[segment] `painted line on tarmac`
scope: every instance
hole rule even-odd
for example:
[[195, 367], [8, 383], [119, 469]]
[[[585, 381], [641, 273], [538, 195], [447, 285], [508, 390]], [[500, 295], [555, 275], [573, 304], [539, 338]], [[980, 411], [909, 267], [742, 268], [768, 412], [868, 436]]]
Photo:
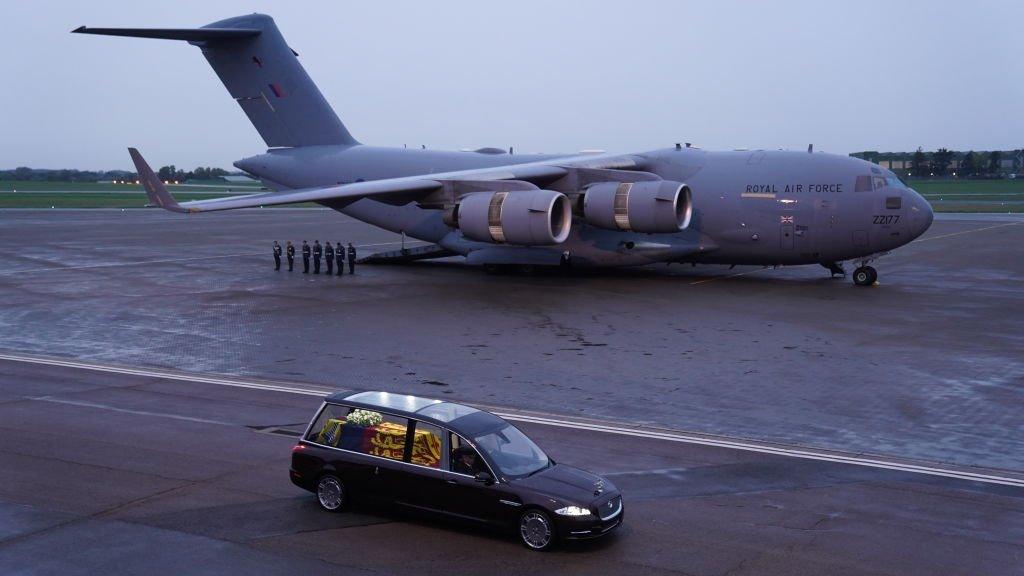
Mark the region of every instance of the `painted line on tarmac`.
[[61, 399], [55, 398], [51, 396], [43, 396], [41, 397], [30, 397], [31, 400], [105, 410], [129, 414], [172, 419], [197, 423], [201, 423], [228, 426], [237, 426], [237, 424], [222, 421], [164, 413], [127, 409], [109, 405], [84, 401]]
[[882, 459], [876, 456], [866, 457], [855, 455], [848, 455], [836, 452], [780, 446], [748, 440], [735, 440], [719, 437], [710, 437], [671, 431], [662, 431], [640, 428], [628, 428], [568, 420], [561, 420], [510, 413], [493, 412], [500, 417], [510, 420], [637, 437], [687, 443], [791, 457], [849, 464], [907, 472], [911, 472], [988, 483], [1024, 487], [1024, 478], [977, 473], [955, 468], [942, 468]]
[[184, 373], [167, 370], [136, 368], [43, 357], [16, 355], [0, 353], [0, 360], [6, 360], [18, 362], [71, 368], [110, 373], [121, 374], [218, 385], [232, 387], [271, 391], [322, 397], [339, 390], [335, 388], [322, 388], [310, 386], [297, 387], [293, 385], [270, 383], [263, 383], [231, 378]]
[[[534, 415], [498, 409], [492, 412], [501, 417], [513, 421], [618, 435], [700, 445], [789, 457], [839, 463], [993, 484], [1024, 487], [1024, 477], [1005, 476], [975, 472], [961, 468], [919, 464], [874, 456], [864, 456], [833, 451], [770, 444], [751, 440], [706, 436], [676, 431], [638, 427], [631, 428], [615, 425], [569, 419], [563, 417]], [[0, 360], [139, 376], [304, 395], [321, 398], [332, 392], [349, 390], [306, 385], [248, 381], [241, 379], [193, 374], [157, 369], [136, 368], [26, 355], [0, 353]]]
[[691, 285], [695, 285], [712, 282], [720, 280], [729, 279], [746, 275], [766, 270], [766, 268], [759, 268], [755, 270], [750, 270], [743, 272], [727, 275], [714, 277], [696, 281], [688, 283]]
[[1013, 222], [1002, 224], [989, 225], [991, 227], [978, 228], [970, 230], [966, 230], [959, 232], [953, 232], [948, 234], [944, 234], [940, 236], [934, 236], [930, 238], [924, 238], [920, 240], [916, 240], [913, 242], [930, 242], [933, 240], [941, 240], [944, 238], [950, 238], [954, 236], [959, 236], [976, 232], [982, 232], [988, 230], [993, 230], [1000, 228], [1014, 227], [1019, 224], [1024, 224], [1024, 220]]

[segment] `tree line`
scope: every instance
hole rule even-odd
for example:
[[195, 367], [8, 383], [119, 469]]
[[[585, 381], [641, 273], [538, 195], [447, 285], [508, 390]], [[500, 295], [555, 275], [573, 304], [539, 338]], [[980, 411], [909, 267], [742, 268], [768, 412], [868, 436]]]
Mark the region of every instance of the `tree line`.
[[[1002, 151], [979, 152], [969, 151], [963, 154], [956, 169], [951, 169], [955, 153], [945, 148], [941, 148], [927, 155], [920, 147], [914, 153], [911, 160], [911, 173], [915, 176], [921, 177], [930, 176], [944, 176], [955, 172], [958, 176], [971, 177], [995, 177], [1000, 176], [1007, 171], [1002, 164], [1004, 156]], [[1020, 150], [1013, 158], [1012, 173], [1020, 172], [1022, 155]]]
[[[15, 181], [62, 182], [92, 182], [128, 180], [133, 181], [138, 179], [137, 173], [133, 171], [118, 170], [102, 171], [94, 171], [71, 169], [40, 169], [25, 167], [18, 167], [14, 169], [0, 170], [0, 180]], [[198, 167], [193, 170], [187, 171], [179, 170], [174, 165], [161, 167], [158, 173], [159, 178], [166, 181], [174, 181], [183, 182], [189, 180], [216, 180], [231, 173], [223, 169], [214, 167]]]
[[[1024, 166], [1024, 150], [998, 151], [976, 151], [958, 152], [943, 148], [927, 153], [920, 147], [912, 154], [896, 153], [860, 152], [851, 155], [876, 163], [888, 160], [900, 160], [909, 161], [909, 174], [919, 178], [951, 176], [974, 178], [1001, 178], [1009, 174], [1019, 174]], [[1008, 167], [1004, 160], [1012, 161]]]
[[137, 177], [135, 172], [119, 170], [105, 171], [87, 171], [72, 169], [37, 169], [26, 167], [18, 167], [14, 169], [0, 170], [0, 180], [31, 181], [60, 182], [92, 182], [118, 180], [135, 180]]
[[162, 166], [158, 171], [158, 177], [162, 180], [183, 182], [189, 180], [214, 180], [230, 174], [229, 172], [221, 168], [209, 167], [198, 167], [190, 171], [185, 171], [177, 169], [174, 165]]

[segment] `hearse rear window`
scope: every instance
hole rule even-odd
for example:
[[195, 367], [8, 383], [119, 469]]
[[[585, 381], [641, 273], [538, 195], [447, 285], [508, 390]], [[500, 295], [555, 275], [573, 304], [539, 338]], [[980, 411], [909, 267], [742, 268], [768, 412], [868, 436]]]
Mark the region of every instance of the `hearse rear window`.
[[[407, 436], [409, 429], [408, 419], [370, 410], [327, 404], [306, 436], [306, 440], [324, 445], [360, 453], [396, 460], [405, 460]], [[439, 459], [440, 447], [437, 451]]]

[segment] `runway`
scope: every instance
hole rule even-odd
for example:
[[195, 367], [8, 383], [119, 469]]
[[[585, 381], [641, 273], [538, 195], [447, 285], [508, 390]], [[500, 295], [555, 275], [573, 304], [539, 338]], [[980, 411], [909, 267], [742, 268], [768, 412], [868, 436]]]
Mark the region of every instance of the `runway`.
[[320, 512], [311, 496], [292, 486], [286, 472], [293, 440], [320, 401], [306, 385], [292, 384], [304, 393], [216, 384], [194, 381], [4, 360], [0, 360], [3, 397], [0, 406], [0, 573], [88, 574], [107, 571], [122, 573], [254, 573], [261, 574], [380, 573], [399, 574], [506, 573], [722, 574], [726, 573], [951, 574], [1006, 573], [1006, 568], [1020, 565], [1024, 535], [1024, 496], [1019, 488], [926, 475], [519, 421], [520, 425], [560, 462], [589, 467], [614, 479], [627, 496], [628, 518], [625, 527], [609, 539], [567, 546], [551, 554], [530, 553], [506, 535], [365, 507], [338, 516]]
[[[156, 211], [2, 211], [0, 297], [0, 573], [95, 573], [115, 564], [122, 572], [219, 573], [373, 572], [378, 573], [805, 573], [854, 574], [1010, 573], [1024, 563], [1024, 427], [1019, 416], [1024, 408], [1024, 257], [1024, 217], [1013, 215], [940, 215], [925, 237], [877, 261], [881, 285], [863, 290], [816, 267], [783, 268], [662, 266], [564, 276], [490, 276], [452, 260], [400, 266], [364, 266], [341, 278], [272, 271], [269, 240], [354, 242], [363, 254], [394, 247], [399, 238], [328, 210], [255, 210], [187, 217]], [[558, 460], [611, 475], [627, 496], [626, 528], [610, 540], [535, 556], [501, 536], [370, 509], [326, 519], [286, 477], [290, 445], [326, 390], [374, 388], [474, 403], [512, 418]]]

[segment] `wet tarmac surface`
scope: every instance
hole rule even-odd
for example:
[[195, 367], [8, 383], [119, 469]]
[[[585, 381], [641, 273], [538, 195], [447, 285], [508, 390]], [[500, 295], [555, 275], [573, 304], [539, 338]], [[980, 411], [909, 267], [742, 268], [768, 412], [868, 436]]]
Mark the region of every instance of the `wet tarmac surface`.
[[286, 474], [295, 430], [301, 429], [321, 401], [315, 396], [0, 360], [0, 574], [545, 574], [1014, 574], [1024, 567], [1024, 492], [1021, 488], [551, 426], [520, 424], [557, 461], [590, 469], [609, 476], [625, 494], [625, 524], [602, 540], [568, 544], [550, 553], [529, 552], [508, 534], [360, 505], [338, 515], [320, 511], [311, 495], [293, 486]]
[[[877, 262], [881, 285], [860, 289], [814, 266], [780, 269], [671, 266], [571, 275], [489, 276], [454, 260], [398, 266], [359, 266], [354, 276], [330, 277], [273, 271], [268, 240], [331, 240], [359, 244], [361, 255], [397, 247], [397, 237], [327, 210], [252, 210], [187, 218], [158, 211], [0, 211], [0, 249], [8, 258], [0, 276], [0, 351], [285, 380], [330, 388], [383, 389], [523, 410], [861, 453], [907, 458], [1020, 477], [1024, 460], [1024, 216], [940, 215], [925, 237]], [[1024, 488], [538, 424], [521, 424], [557, 460], [607, 474], [623, 489], [627, 504], [626, 525], [612, 538], [531, 554], [510, 538], [469, 527], [370, 509], [327, 515], [286, 477], [290, 446], [319, 401], [307, 395], [0, 360], [0, 574], [30, 574], [560, 573], [691, 574], [1007, 574], [1024, 572]]]
[[940, 215], [925, 237], [877, 261], [881, 285], [862, 290], [816, 266], [785, 268], [660, 266], [571, 276], [490, 276], [454, 261], [392, 266], [359, 266], [356, 276], [326, 277], [272, 270], [268, 240], [331, 240], [360, 244], [360, 255], [396, 247], [397, 237], [328, 210], [253, 210], [185, 217], [155, 210], [10, 211], [1, 212], [0, 250], [9, 257], [0, 275], [0, 349], [177, 369], [302, 380], [350, 388], [375, 388], [710, 433], [1024, 471], [1024, 257], [1024, 216]]

